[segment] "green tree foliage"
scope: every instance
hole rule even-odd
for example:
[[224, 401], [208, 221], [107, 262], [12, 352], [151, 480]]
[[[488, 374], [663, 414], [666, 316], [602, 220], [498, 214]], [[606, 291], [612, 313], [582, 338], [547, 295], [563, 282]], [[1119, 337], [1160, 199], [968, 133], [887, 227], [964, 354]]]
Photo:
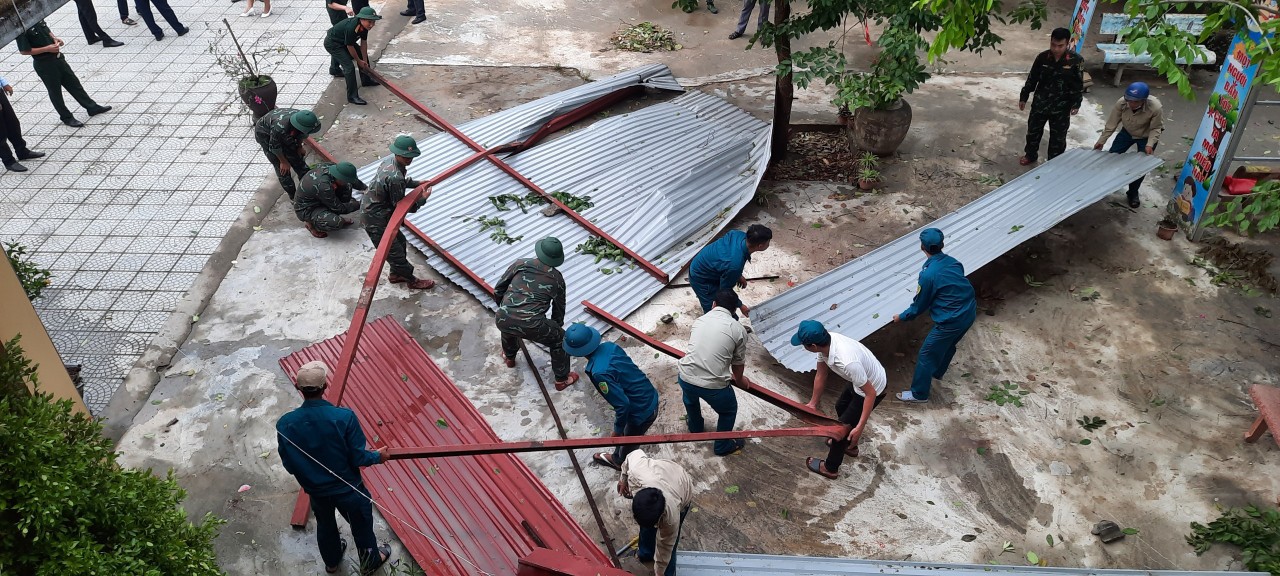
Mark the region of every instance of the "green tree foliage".
[[41, 267], [29, 258], [25, 245], [14, 242], [9, 242], [4, 245], [5, 254], [19, 279], [29, 300], [33, 301], [39, 297], [44, 288], [50, 284], [51, 272]]
[[[224, 573], [217, 567], [211, 541], [222, 521], [208, 514], [199, 525], [191, 524], [179, 504], [185, 497], [170, 471], [166, 478], [157, 478], [148, 471], [123, 468], [116, 464], [111, 442], [101, 435], [101, 423], [73, 411], [71, 400], [54, 400], [49, 394], [39, 393], [32, 395], [0, 395], [0, 470], [4, 471], [0, 487], [0, 563], [0, 574], [47, 576], [112, 575], [166, 576], [173, 575], [216, 575]], [[30, 373], [30, 366], [14, 340], [5, 344], [5, 372]]]
[[1242, 508], [1232, 508], [1225, 510], [1220, 518], [1206, 525], [1194, 522], [1190, 524], [1193, 532], [1185, 538], [1192, 547], [1197, 555], [1203, 554], [1215, 544], [1230, 544], [1241, 548], [1242, 559], [1249, 570], [1280, 576], [1280, 509], [1248, 505]]
[[1210, 204], [1206, 209], [1202, 224], [1209, 227], [1233, 228], [1242, 235], [1265, 232], [1275, 228], [1280, 224], [1280, 181], [1266, 181], [1255, 186], [1249, 196], [1241, 198], [1232, 198]]

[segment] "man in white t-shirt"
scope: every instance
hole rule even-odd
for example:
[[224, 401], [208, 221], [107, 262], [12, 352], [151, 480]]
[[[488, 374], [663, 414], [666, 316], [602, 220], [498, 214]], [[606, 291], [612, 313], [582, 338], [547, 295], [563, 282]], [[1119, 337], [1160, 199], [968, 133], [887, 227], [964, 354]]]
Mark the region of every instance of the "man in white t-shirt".
[[806, 320], [800, 323], [797, 331], [791, 340], [792, 345], [801, 346], [818, 355], [812, 396], [807, 405], [816, 410], [826, 386], [827, 379], [832, 373], [850, 382], [836, 403], [837, 419], [851, 427], [847, 435], [838, 441], [828, 440], [829, 452], [826, 459], [808, 457], [807, 466], [810, 471], [831, 479], [837, 478], [839, 468], [846, 455], [856, 457], [858, 453], [857, 444], [873, 409], [884, 399], [887, 381], [886, 373], [882, 365], [866, 347], [856, 340], [839, 334], [829, 333], [820, 321]]

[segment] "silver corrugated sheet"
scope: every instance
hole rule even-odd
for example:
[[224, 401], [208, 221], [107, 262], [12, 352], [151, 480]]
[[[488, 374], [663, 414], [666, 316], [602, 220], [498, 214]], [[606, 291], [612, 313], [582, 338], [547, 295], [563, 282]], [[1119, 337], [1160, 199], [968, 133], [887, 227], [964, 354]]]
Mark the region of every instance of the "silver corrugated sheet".
[[923, 576], [944, 573], [955, 576], [990, 576], [994, 574], [1012, 574], [1033, 576], [1266, 576], [1258, 572], [1208, 572], [1161, 570], [1138, 570], [959, 564], [904, 562], [831, 558], [679, 551], [678, 555], [679, 573], [684, 576], [763, 575], [817, 576], [882, 575]]
[[[722, 100], [696, 91], [636, 111], [610, 117], [503, 158], [508, 164], [548, 192], [560, 191], [590, 197], [595, 206], [582, 212], [583, 216], [673, 277], [753, 196], [769, 159], [770, 126]], [[587, 299], [613, 314], [624, 318], [659, 291], [664, 285], [639, 266], [609, 264], [620, 271], [605, 275], [593, 257], [572, 254], [572, 250], [591, 236], [587, 230], [564, 215], [543, 216], [538, 205], [525, 214], [516, 208], [498, 212], [487, 198], [501, 194], [526, 195], [527, 188], [485, 160], [436, 185], [426, 207], [407, 219], [492, 286], [515, 258], [533, 256], [533, 243], [547, 235], [558, 237], [566, 248], [566, 262], [560, 269], [568, 285], [566, 322], [583, 321], [603, 329], [607, 326], [586, 314], [577, 303]], [[554, 118], [615, 91], [637, 84], [680, 91], [666, 66], [652, 64], [461, 125], [460, 130], [486, 147], [523, 139]], [[409, 168], [410, 177], [424, 181], [471, 155], [472, 151], [446, 133], [418, 142], [423, 153]], [[493, 308], [491, 298], [441, 258], [432, 256], [427, 263]], [[505, 220], [507, 235], [522, 238], [513, 244], [497, 244], [473, 219], [496, 216]], [[430, 256], [431, 251], [420, 239], [409, 232], [410, 243]], [[361, 168], [360, 177], [371, 178], [377, 163]]]
[[[945, 235], [945, 252], [958, 259], [970, 273], [1078, 211], [1112, 193], [1162, 164], [1158, 157], [1141, 154], [1117, 154], [1074, 148], [925, 227], [941, 228]], [[813, 354], [789, 343], [799, 321], [813, 319], [823, 322], [828, 329], [859, 340], [892, 321], [892, 316], [909, 307], [917, 287], [917, 278], [925, 258], [919, 247], [918, 229], [752, 308], [752, 324], [767, 350], [786, 367], [794, 371], [808, 371], [814, 368]]]

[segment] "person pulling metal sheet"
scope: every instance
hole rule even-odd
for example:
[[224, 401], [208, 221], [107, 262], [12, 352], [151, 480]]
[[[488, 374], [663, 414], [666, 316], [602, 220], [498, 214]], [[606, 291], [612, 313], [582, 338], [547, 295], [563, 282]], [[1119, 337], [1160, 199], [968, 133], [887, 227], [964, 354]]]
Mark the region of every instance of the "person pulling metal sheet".
[[803, 320], [791, 340], [791, 344], [817, 354], [816, 371], [812, 396], [806, 406], [816, 410], [825, 389], [827, 380], [834, 374], [848, 381], [834, 408], [838, 419], [851, 427], [846, 437], [838, 441], [827, 439], [829, 451], [826, 459], [808, 457], [806, 465], [810, 471], [831, 479], [837, 478], [839, 470], [845, 456], [857, 457], [859, 452], [857, 445], [864, 432], [866, 424], [873, 409], [884, 400], [888, 377], [883, 366], [865, 346], [855, 339], [836, 333], [828, 332], [823, 324], [815, 320]]
[[[331, 56], [330, 69], [339, 68], [345, 78], [347, 102], [361, 106], [368, 103], [359, 96], [357, 82], [357, 61], [366, 67], [370, 65], [367, 50], [367, 34], [381, 18], [372, 7], [366, 6], [358, 11], [353, 18], [346, 18], [333, 25], [326, 34], [323, 45], [325, 49]], [[363, 86], [370, 86], [379, 84], [373, 79], [366, 76], [363, 80]]]
[[[694, 321], [690, 337], [691, 350], [678, 362], [678, 380], [686, 413], [686, 423], [690, 433], [704, 432], [704, 421], [701, 411], [701, 401], [705, 401], [717, 414], [716, 432], [727, 432], [734, 428], [738, 406], [733, 384], [747, 388], [754, 384], [745, 376], [746, 329], [731, 313], [742, 305], [733, 290], [721, 290], [715, 297], [712, 310]], [[745, 439], [715, 440], [712, 452], [717, 456], [728, 456], [741, 450], [745, 445]]]
[[654, 576], [674, 576], [676, 572], [676, 553], [683, 523], [693, 504], [693, 480], [681, 465], [673, 461], [649, 457], [643, 450], [637, 449], [630, 453], [622, 464], [618, 490], [623, 497], [632, 499], [632, 514], [639, 527], [637, 558], [644, 562], [653, 561]]
[[[562, 391], [579, 379], [578, 373], [570, 371], [570, 358], [563, 346], [565, 333], [563, 326], [565, 312], [566, 284], [558, 268], [564, 261], [563, 247], [557, 238], [548, 236], [535, 243], [535, 258], [521, 258], [512, 264], [494, 287], [494, 294], [500, 305], [494, 318], [501, 335], [502, 356], [507, 367], [515, 367], [515, 356], [519, 352], [521, 339], [531, 340], [549, 347], [556, 391]], [[545, 316], [549, 309], [552, 315], [549, 319]]]
[[[1163, 120], [1162, 105], [1158, 99], [1150, 95], [1148, 84], [1141, 82], [1134, 82], [1127, 87], [1122, 97], [1113, 106], [1106, 122], [1104, 130], [1094, 146], [1094, 150], [1101, 150], [1108, 139], [1115, 133], [1109, 152], [1114, 153], [1125, 153], [1132, 147], [1136, 146], [1139, 151], [1153, 156], [1163, 130]], [[1139, 191], [1145, 175], [1128, 184], [1127, 195], [1128, 206], [1135, 209], [1141, 206]]]
[[934, 324], [920, 348], [910, 390], [894, 395], [898, 400], [910, 403], [924, 403], [928, 400], [933, 379], [941, 379], [947, 370], [956, 350], [956, 346], [976, 320], [976, 299], [974, 289], [965, 276], [963, 264], [943, 252], [944, 238], [943, 232], [936, 228], [927, 228], [920, 233], [921, 247], [927, 258], [919, 275], [917, 293], [911, 305], [903, 313], [893, 315], [893, 323], [910, 321], [927, 309]]
[[[611, 342], [601, 342], [601, 334], [595, 329], [584, 324], [575, 323], [566, 330], [563, 347], [570, 356], [587, 358], [587, 363], [584, 370], [589, 380], [600, 394], [614, 409], [615, 417], [611, 436], [643, 436], [656, 420], [658, 405], [658, 392], [648, 378], [635, 364], [622, 348]], [[612, 453], [606, 452], [596, 453], [593, 457], [594, 462], [615, 469], [620, 469], [621, 464], [636, 446], [617, 446]]]
[[353, 225], [353, 221], [342, 216], [354, 212], [360, 208], [360, 202], [352, 198], [352, 188], [365, 191], [368, 187], [358, 179], [356, 167], [348, 161], [335, 164], [321, 163], [317, 165], [301, 179], [300, 188], [294, 202], [295, 214], [314, 238], [326, 238], [329, 232]]
[[306, 163], [303, 143], [309, 135], [318, 132], [322, 125], [313, 111], [288, 108], [277, 108], [264, 115], [255, 122], [254, 131], [255, 140], [260, 144], [266, 157], [271, 164], [281, 186], [292, 202], [296, 194], [294, 175], [300, 180], [310, 171]]
[[[705, 314], [713, 309], [713, 301], [717, 293], [724, 290], [733, 290], [735, 286], [745, 289], [747, 281], [743, 274], [746, 263], [750, 261], [752, 253], [761, 252], [769, 248], [772, 237], [771, 228], [758, 224], [753, 224], [744, 232], [737, 230], [730, 231], [698, 252], [691, 262], [689, 270], [689, 282]], [[742, 304], [740, 310], [744, 315], [749, 316], [750, 308]]]
[[[398, 203], [405, 198], [405, 190], [416, 188], [420, 183], [406, 177], [406, 171], [412, 160], [421, 154], [413, 137], [403, 135], [395, 138], [389, 147], [392, 157], [382, 162], [361, 202], [361, 208], [365, 230], [376, 249], [389, 226], [392, 215]], [[389, 249], [386, 260], [390, 268], [388, 279], [390, 283], [403, 283], [411, 289], [430, 289], [436, 284], [430, 279], [417, 279], [414, 275], [414, 267], [408, 262], [406, 238], [397, 226], [395, 232], [396, 236]], [[430, 193], [428, 189], [410, 208], [409, 212], [417, 212], [425, 203]]]

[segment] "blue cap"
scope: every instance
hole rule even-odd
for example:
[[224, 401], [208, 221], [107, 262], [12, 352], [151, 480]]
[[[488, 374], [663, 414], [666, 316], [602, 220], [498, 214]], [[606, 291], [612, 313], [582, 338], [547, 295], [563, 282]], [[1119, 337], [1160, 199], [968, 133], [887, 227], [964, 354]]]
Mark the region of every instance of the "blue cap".
[[813, 344], [815, 345], [824, 346], [830, 343], [831, 339], [830, 335], [821, 322], [814, 320], [805, 320], [799, 323], [797, 331], [791, 339], [791, 345], [796, 346]]
[[1149, 88], [1147, 84], [1143, 82], [1132, 82], [1127, 88], [1124, 93], [1124, 99], [1130, 101], [1146, 100], [1149, 96]]
[[590, 354], [599, 346], [601, 339], [601, 334], [595, 329], [580, 323], [575, 323], [566, 330], [564, 339], [563, 348], [569, 355], [582, 357]]
[[942, 231], [936, 228], [927, 228], [920, 233], [920, 238], [922, 246], [929, 248], [941, 248], [943, 245], [944, 236]]

